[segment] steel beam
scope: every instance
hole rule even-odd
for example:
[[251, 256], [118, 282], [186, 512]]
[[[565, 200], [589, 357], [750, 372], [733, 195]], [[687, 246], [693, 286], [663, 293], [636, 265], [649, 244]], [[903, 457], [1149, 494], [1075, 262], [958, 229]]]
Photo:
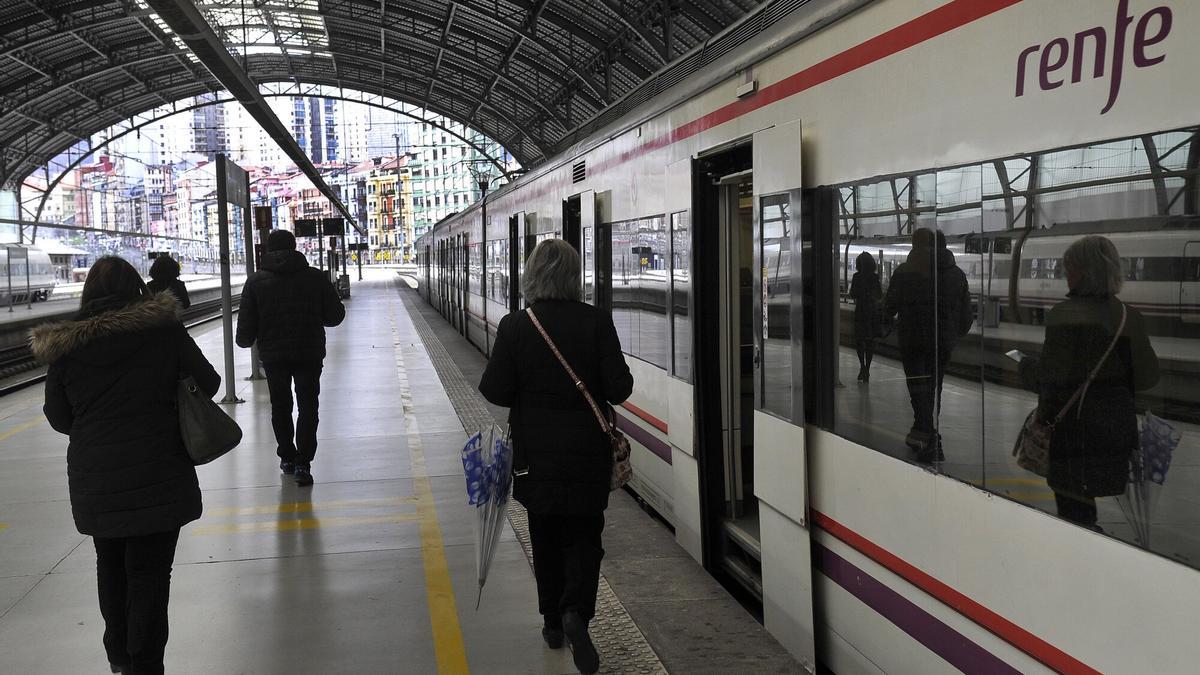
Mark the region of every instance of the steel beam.
[[157, 11], [162, 20], [178, 35], [216, 79], [236, 98], [316, 187], [360, 234], [366, 235], [365, 229], [361, 227], [337, 194], [325, 181], [284, 124], [278, 119], [255, 84], [243, 70], [193, 3], [189, 0], [147, 0], [147, 4]]

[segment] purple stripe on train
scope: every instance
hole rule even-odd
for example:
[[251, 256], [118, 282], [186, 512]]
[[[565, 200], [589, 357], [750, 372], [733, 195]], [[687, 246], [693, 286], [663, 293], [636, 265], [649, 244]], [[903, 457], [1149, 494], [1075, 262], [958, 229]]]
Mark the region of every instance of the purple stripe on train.
[[923, 609], [821, 544], [813, 541], [812, 547], [817, 568], [826, 576], [930, 650], [964, 673], [1019, 675], [1019, 671]]
[[672, 465], [672, 452], [669, 444], [660, 440], [650, 432], [642, 428], [636, 423], [619, 413], [615, 413], [616, 417], [616, 426], [628, 436], [667, 463]]

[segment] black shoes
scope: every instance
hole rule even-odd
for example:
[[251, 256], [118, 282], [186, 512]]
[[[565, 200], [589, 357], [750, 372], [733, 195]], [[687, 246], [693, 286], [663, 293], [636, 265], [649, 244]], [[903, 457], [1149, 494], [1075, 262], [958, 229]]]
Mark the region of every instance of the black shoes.
[[916, 452], [916, 462], [924, 464], [931, 464], [945, 461], [945, 457], [942, 446], [942, 440], [941, 435], [935, 433], [932, 438], [931, 442], [923, 443], [913, 448]]
[[574, 663], [582, 674], [589, 675], [597, 672], [599, 668], [599, 656], [588, 634], [587, 623], [575, 611], [568, 611], [563, 616], [563, 630], [567, 642], [573, 653]]
[[288, 475], [294, 475], [296, 467], [295, 463], [285, 460], [281, 460], [279, 467], [282, 473]]
[[295, 481], [298, 486], [308, 486], [313, 485], [314, 481], [309, 467], [305, 466], [295, 465], [294, 476]]
[[112, 673], [117, 674], [122, 674], [126, 673], [126, 666], [122, 666], [114, 663], [110, 663], [110, 669]]
[[555, 628], [547, 625], [542, 628], [542, 635], [547, 645], [550, 649], [559, 649], [563, 647], [564, 641], [564, 632], [562, 628]]

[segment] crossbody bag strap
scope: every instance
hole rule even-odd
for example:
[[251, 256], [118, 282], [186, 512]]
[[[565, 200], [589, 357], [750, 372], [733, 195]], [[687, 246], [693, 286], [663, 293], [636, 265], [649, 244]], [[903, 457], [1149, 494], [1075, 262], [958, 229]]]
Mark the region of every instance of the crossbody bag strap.
[[1088, 377], [1073, 394], [1056, 417], [1053, 424], [1056, 425], [1062, 419], [1073, 404], [1079, 399], [1082, 408], [1082, 398], [1086, 396], [1087, 390], [1119, 340], [1127, 320], [1127, 308], [1122, 302], [1121, 306], [1122, 310], [1121, 319], [1117, 328], [1116, 333], [1102, 356], [1090, 373]]
[[607, 434], [611, 434], [611, 426], [603, 414], [600, 408], [587, 389], [581, 378], [578, 377], [558, 348], [541, 324], [534, 313], [532, 307], [527, 307], [526, 313], [553, 353], [566, 371], [573, 383], [586, 399], [603, 431]]

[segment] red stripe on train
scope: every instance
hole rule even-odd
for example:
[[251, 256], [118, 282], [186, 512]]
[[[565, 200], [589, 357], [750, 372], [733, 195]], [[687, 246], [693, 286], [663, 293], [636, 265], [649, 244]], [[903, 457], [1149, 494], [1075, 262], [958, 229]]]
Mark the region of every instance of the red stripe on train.
[[923, 571], [830, 517], [814, 509], [812, 513], [813, 521], [817, 526], [969, 619], [1050, 668], [1061, 673], [1100, 674], [1096, 670]]

